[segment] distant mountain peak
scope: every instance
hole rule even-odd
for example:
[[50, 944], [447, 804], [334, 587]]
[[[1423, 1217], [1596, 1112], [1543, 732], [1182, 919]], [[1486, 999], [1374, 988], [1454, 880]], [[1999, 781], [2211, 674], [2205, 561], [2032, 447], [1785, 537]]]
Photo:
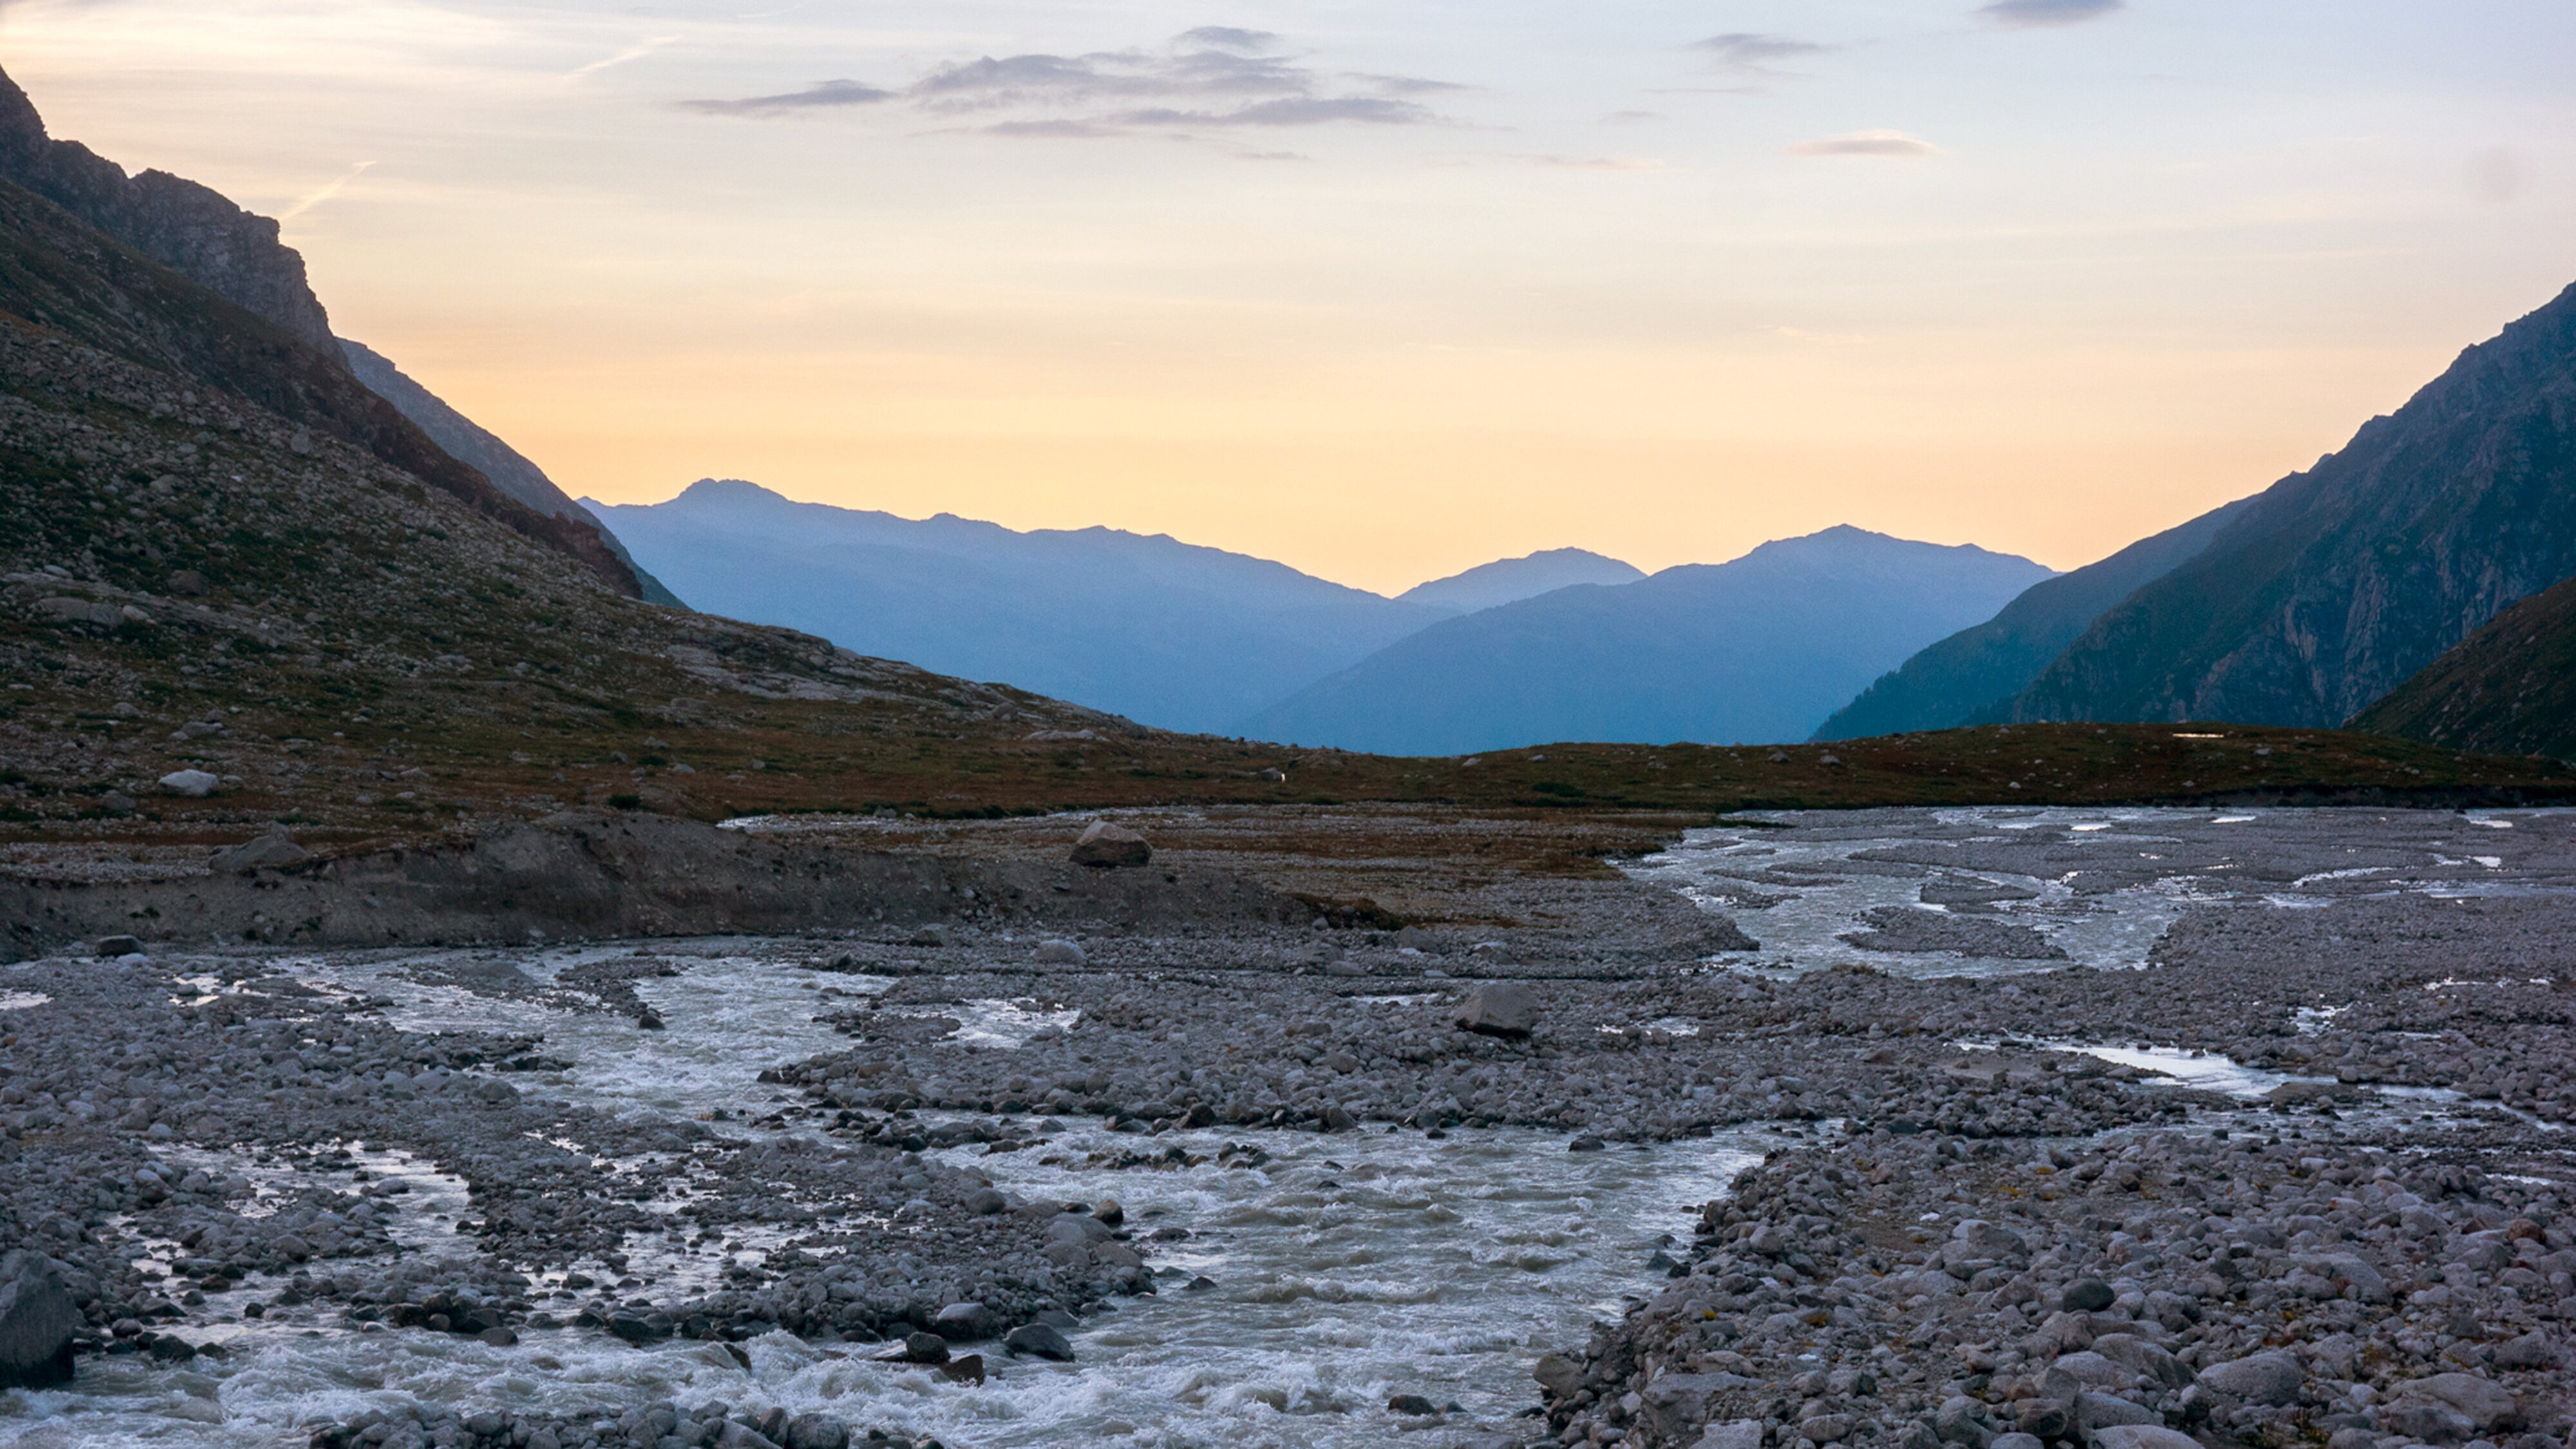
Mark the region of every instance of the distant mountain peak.
[[1563, 588], [1587, 584], [1611, 586], [1631, 584], [1646, 577], [1644, 572], [1625, 562], [1580, 548], [1561, 547], [1479, 565], [1454, 575], [1426, 582], [1397, 596], [1399, 600], [1464, 614], [1523, 600]]

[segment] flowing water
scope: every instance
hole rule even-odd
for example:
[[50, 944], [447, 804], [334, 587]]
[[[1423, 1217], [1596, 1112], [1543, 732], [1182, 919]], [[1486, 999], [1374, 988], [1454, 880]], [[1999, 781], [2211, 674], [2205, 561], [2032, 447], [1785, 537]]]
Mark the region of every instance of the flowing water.
[[[747, 1344], [748, 1372], [719, 1345], [681, 1341], [633, 1349], [590, 1330], [529, 1330], [510, 1348], [437, 1334], [350, 1328], [317, 1307], [189, 1334], [223, 1343], [230, 1356], [171, 1370], [130, 1359], [88, 1358], [70, 1389], [0, 1394], [0, 1445], [302, 1445], [312, 1423], [414, 1399], [511, 1410], [622, 1406], [659, 1399], [826, 1412], [857, 1424], [898, 1427], [971, 1449], [1070, 1444], [1309, 1446], [1384, 1444], [1395, 1426], [1387, 1397], [1415, 1393], [1497, 1425], [1536, 1400], [1528, 1372], [1540, 1353], [1576, 1342], [1654, 1278], [1651, 1256], [1690, 1233], [1698, 1210], [1762, 1151], [1750, 1136], [1570, 1154], [1561, 1135], [1500, 1129], [1430, 1140], [1417, 1133], [1253, 1134], [1268, 1158], [1255, 1167], [1219, 1163], [1225, 1132], [1171, 1134], [1157, 1142], [1209, 1157], [1203, 1166], [1111, 1171], [1083, 1166], [1089, 1153], [1133, 1149], [1137, 1139], [1075, 1123], [1040, 1149], [1000, 1155], [948, 1154], [1019, 1196], [1067, 1201], [1119, 1197], [1140, 1237], [1176, 1227], [1190, 1236], [1152, 1245], [1160, 1292], [1118, 1302], [1071, 1334], [1079, 1359], [1068, 1365], [991, 1358], [993, 1381], [971, 1388], [866, 1356], [874, 1350], [770, 1335]], [[524, 952], [505, 958], [537, 992], [493, 997], [452, 984], [494, 964], [495, 952], [278, 957], [266, 964], [341, 999], [389, 1001], [386, 1017], [410, 1029], [543, 1033], [546, 1053], [575, 1063], [539, 1088], [615, 1111], [690, 1117], [785, 1095], [754, 1080], [760, 1068], [844, 1043], [813, 1017], [835, 997], [883, 989], [883, 982], [801, 970], [796, 948], [741, 941], [636, 987], [670, 1027], [641, 1034], [625, 1019], [547, 1004], [546, 987], [591, 952]], [[432, 1257], [464, 1247], [446, 1223], [465, 1212], [461, 1182], [362, 1145], [354, 1154], [374, 1171], [411, 1180], [396, 1238]], [[965, 1009], [959, 1035], [999, 1051], [1069, 1019], [998, 1000]], [[237, 1155], [171, 1150], [171, 1160], [262, 1177], [270, 1168]], [[636, 1263], [668, 1288], [689, 1281], [687, 1263]], [[233, 1309], [267, 1292], [254, 1284], [214, 1300]], [[1445, 1431], [1404, 1436], [1427, 1447], [1452, 1441]]]

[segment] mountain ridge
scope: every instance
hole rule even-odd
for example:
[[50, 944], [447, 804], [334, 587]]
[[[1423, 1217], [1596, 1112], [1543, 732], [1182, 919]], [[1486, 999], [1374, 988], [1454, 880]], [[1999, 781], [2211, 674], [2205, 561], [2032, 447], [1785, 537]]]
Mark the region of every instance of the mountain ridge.
[[2364, 424], [2345, 447], [2250, 499], [2202, 551], [2104, 613], [2011, 703], [2013, 721], [2207, 719], [2283, 725], [2330, 725], [2362, 712], [2507, 606], [2576, 573], [2576, 285], [2460, 356], [2395, 412]]
[[1936, 637], [1985, 617], [2048, 571], [2038, 564], [1969, 545], [1934, 546], [1841, 525], [1799, 538], [1771, 541], [1725, 564], [1676, 566], [1632, 584], [1574, 586], [1434, 625], [1254, 716], [1240, 727], [1249, 734], [1401, 755], [1452, 755], [1555, 740], [1769, 742], [1803, 739], [1841, 700]]

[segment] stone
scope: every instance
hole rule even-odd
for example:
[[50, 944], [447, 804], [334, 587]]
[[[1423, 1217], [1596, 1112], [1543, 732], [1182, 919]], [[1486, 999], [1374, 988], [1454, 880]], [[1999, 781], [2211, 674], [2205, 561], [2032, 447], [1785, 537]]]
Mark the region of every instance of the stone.
[[1561, 1399], [1569, 1397], [1581, 1386], [1583, 1375], [1581, 1365], [1567, 1356], [1552, 1353], [1541, 1356], [1533, 1368], [1533, 1377], [1551, 1397]]
[[1760, 1420], [1740, 1419], [1710, 1424], [1696, 1441], [1694, 1449], [1763, 1449], [1763, 1425]]
[[2114, 1426], [2162, 1423], [2161, 1416], [2139, 1404], [2118, 1396], [2088, 1391], [2079, 1394], [2073, 1406], [2078, 1425], [2087, 1432]]
[[171, 574], [166, 583], [167, 591], [173, 595], [192, 598], [205, 596], [210, 591], [210, 582], [204, 574], [194, 569], [180, 569]]
[[2144, 1376], [2167, 1388], [2179, 1388], [2193, 1381], [2193, 1372], [2162, 1347], [2128, 1333], [2104, 1333], [2092, 1340], [2091, 1351], [2133, 1375]]
[[483, 1343], [497, 1347], [505, 1347], [514, 1346], [518, 1341], [518, 1337], [514, 1330], [504, 1325], [497, 1325], [483, 1329], [478, 1336]]
[[1073, 1362], [1075, 1357], [1074, 1349], [1064, 1334], [1055, 1327], [1042, 1323], [1029, 1323], [1013, 1329], [1004, 1337], [1004, 1349], [1012, 1355], [1034, 1357], [1056, 1362]]
[[818, 1414], [808, 1413], [791, 1418], [785, 1426], [785, 1449], [847, 1449], [852, 1439], [848, 1427], [840, 1421]]
[[161, 777], [157, 782], [166, 793], [190, 798], [203, 798], [211, 794], [221, 783], [219, 777], [206, 771], [190, 768], [172, 772]]
[[2091, 1433], [2092, 1449], [2201, 1449], [2199, 1442], [2190, 1436], [2174, 1429], [2152, 1424], [2112, 1425]]
[[2098, 1279], [2087, 1279], [2069, 1286], [2061, 1296], [2061, 1307], [2068, 1312], [2092, 1313], [2107, 1310], [2115, 1300], [2116, 1294], [2106, 1282]]
[[1484, 985], [1471, 992], [1458, 1006], [1452, 1018], [1458, 1027], [1479, 1034], [1508, 1038], [1527, 1038], [1534, 1030], [1538, 1016], [1536, 999], [1527, 987], [1509, 981]]
[[991, 1317], [982, 1302], [955, 1302], [944, 1306], [933, 1316], [932, 1329], [948, 1343], [971, 1342], [991, 1336]]
[[1991, 1436], [1983, 1421], [1981, 1404], [1963, 1395], [1946, 1398], [1935, 1415], [1933, 1429], [1944, 1442], [1983, 1449]]
[[1677, 1443], [1693, 1428], [1707, 1421], [1712, 1398], [1736, 1381], [1729, 1376], [1716, 1374], [1664, 1373], [1645, 1386], [1638, 1403], [1640, 1420], [1654, 1433], [1654, 1442]]
[[[1822, 1445], [1840, 1443], [1852, 1433], [1853, 1421], [1849, 1415], [1828, 1414], [1814, 1416], [1800, 1421], [1798, 1428], [1800, 1435], [1811, 1442]], [[2035, 1440], [2030, 1449], [2040, 1449]]]
[[951, 1382], [981, 1385], [986, 1381], [984, 1358], [979, 1354], [966, 1354], [936, 1366], [939, 1372]]
[[1124, 1224], [1124, 1208], [1115, 1198], [1104, 1198], [1094, 1205], [1090, 1215], [1093, 1220], [1113, 1230]]
[[12, 1250], [0, 1259], [0, 1388], [49, 1386], [70, 1382], [74, 1375], [73, 1335], [87, 1325], [51, 1260], [29, 1250]]
[[125, 956], [144, 953], [145, 948], [140, 939], [131, 935], [114, 935], [100, 938], [93, 948], [93, 954], [102, 959], [113, 959]]
[[2210, 1390], [2246, 1404], [2277, 1406], [2295, 1405], [2306, 1374], [2295, 1355], [2282, 1351], [2268, 1351], [2217, 1364], [2201, 1370], [2198, 1382]]
[[1142, 867], [1150, 863], [1152, 856], [1151, 844], [1141, 834], [1103, 820], [1096, 820], [1085, 829], [1072, 849], [1071, 859], [1074, 864], [1094, 868]]
[[111, 789], [98, 796], [98, 807], [104, 813], [115, 816], [132, 815], [139, 807], [139, 800], [122, 790]]
[[217, 850], [209, 860], [210, 869], [220, 872], [247, 872], [291, 866], [312, 859], [312, 853], [297, 845], [281, 826], [242, 845]]
[[2491, 1380], [2467, 1373], [2452, 1372], [2433, 1375], [2401, 1385], [2396, 1392], [2409, 1398], [2438, 1400], [2464, 1415], [2480, 1430], [2513, 1426], [2519, 1418], [2516, 1402], [2509, 1391]]
[[2043, 1439], [2028, 1431], [2016, 1431], [1997, 1435], [1989, 1449], [2043, 1449]]
[[2494, 1363], [2497, 1367], [2510, 1370], [2550, 1369], [2560, 1367], [2565, 1361], [2564, 1352], [2555, 1342], [2539, 1331], [2518, 1336], [2496, 1347]]
[[[2034, 1442], [2065, 1439], [2074, 1433], [2076, 1422], [2070, 1404], [2046, 1398], [2021, 1401], [2015, 1413], [2015, 1423], [2020, 1433], [2031, 1437]], [[1997, 1446], [2012, 1436], [2006, 1435], [1996, 1441]]]
[[1083, 965], [1086, 960], [1086, 955], [1082, 947], [1070, 939], [1052, 938], [1040, 941], [1034, 952], [1034, 960], [1040, 964]]
[[949, 1343], [941, 1334], [917, 1331], [905, 1335], [901, 1357], [905, 1361], [923, 1364], [937, 1364], [947, 1362], [949, 1355]]
[[1416, 1417], [1440, 1413], [1438, 1405], [1428, 1398], [1417, 1394], [1399, 1394], [1390, 1397], [1387, 1403], [1388, 1410], [1399, 1415]]

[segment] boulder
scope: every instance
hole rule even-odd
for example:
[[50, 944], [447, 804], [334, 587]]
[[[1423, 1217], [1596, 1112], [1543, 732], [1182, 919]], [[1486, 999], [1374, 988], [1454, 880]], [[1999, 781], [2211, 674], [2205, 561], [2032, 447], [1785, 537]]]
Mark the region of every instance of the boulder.
[[100, 959], [112, 959], [145, 952], [144, 944], [138, 938], [131, 935], [114, 935], [100, 938], [93, 948], [93, 954]]
[[2297, 1403], [2305, 1372], [2295, 1355], [2284, 1351], [2268, 1351], [2214, 1365], [2200, 1371], [2199, 1382], [2212, 1391], [2250, 1405], [2287, 1406]]
[[2404, 1398], [2437, 1401], [2459, 1412], [2481, 1431], [2515, 1426], [2519, 1421], [2518, 1407], [2511, 1393], [2494, 1381], [2471, 1374], [2455, 1372], [2434, 1375], [2399, 1386], [2398, 1395]]
[[164, 791], [171, 794], [191, 798], [203, 798], [211, 794], [221, 783], [219, 777], [206, 771], [190, 768], [172, 772], [161, 777], [157, 782]]
[[249, 872], [265, 868], [271, 869], [294, 865], [312, 859], [312, 853], [297, 845], [283, 828], [277, 828], [242, 845], [217, 850], [209, 860], [210, 869], [219, 872]]
[[949, 1343], [977, 1341], [991, 1336], [991, 1316], [981, 1302], [956, 1302], [942, 1307], [934, 1317], [931, 1328]]
[[839, 1420], [809, 1413], [797, 1416], [787, 1422], [784, 1430], [787, 1449], [848, 1449], [851, 1437], [848, 1427]]
[[1082, 965], [1086, 962], [1086, 954], [1080, 944], [1067, 939], [1054, 938], [1041, 941], [1034, 952], [1034, 960], [1040, 964]]
[[2495, 1363], [2497, 1367], [2512, 1370], [2551, 1369], [2563, 1366], [2565, 1353], [2555, 1342], [2541, 1332], [2531, 1332], [2507, 1341], [2495, 1349]]
[[1566, 1356], [1553, 1353], [1541, 1356], [1533, 1368], [1533, 1377], [1552, 1399], [1567, 1399], [1581, 1387], [1583, 1376], [1581, 1364]]
[[2199, 1442], [2190, 1436], [2179, 1431], [2154, 1424], [2126, 1424], [2109, 1426], [2093, 1431], [2091, 1435], [2093, 1449], [2201, 1449]]
[[1712, 1396], [1740, 1381], [1729, 1375], [1682, 1373], [1662, 1373], [1642, 1390], [1640, 1419], [1649, 1429], [1655, 1443], [1681, 1443], [1689, 1432], [1708, 1421]]
[[904, 1337], [901, 1358], [905, 1361], [924, 1364], [944, 1364], [949, 1358], [949, 1343], [941, 1334], [926, 1332], [913, 1332]]
[[1056, 1362], [1073, 1362], [1075, 1357], [1072, 1345], [1061, 1331], [1045, 1323], [1029, 1323], [1013, 1329], [1004, 1337], [1004, 1347], [1011, 1355], [1034, 1357]]
[[1470, 993], [1456, 1008], [1452, 1018], [1458, 1027], [1475, 1033], [1506, 1038], [1525, 1038], [1531, 1035], [1537, 1022], [1538, 1012], [1535, 997], [1525, 986], [1511, 982], [1499, 982], [1480, 987]]
[[1072, 849], [1071, 859], [1074, 864], [1094, 868], [1142, 867], [1150, 863], [1152, 856], [1151, 844], [1141, 834], [1103, 820], [1096, 820], [1085, 829]]
[[1743, 1419], [1710, 1424], [1696, 1442], [1694, 1449], [1762, 1449], [1764, 1426], [1761, 1420]]
[[2079, 1426], [2089, 1432], [2122, 1425], [2161, 1424], [2161, 1416], [2139, 1404], [2118, 1396], [2089, 1391], [2078, 1394], [2074, 1406], [2075, 1416]]
[[74, 1377], [73, 1337], [86, 1323], [50, 1259], [31, 1251], [13, 1250], [0, 1260], [0, 1388], [49, 1386], [69, 1382]]
[[2094, 1338], [2090, 1351], [2132, 1374], [2148, 1377], [2162, 1387], [2179, 1388], [2193, 1381], [2193, 1373], [2167, 1350], [2136, 1335], [2125, 1333], [2105, 1333]]
[[2093, 1313], [2109, 1309], [2117, 1296], [2107, 1283], [2098, 1279], [2087, 1279], [2069, 1286], [2061, 1296], [2061, 1307], [2068, 1312]]

